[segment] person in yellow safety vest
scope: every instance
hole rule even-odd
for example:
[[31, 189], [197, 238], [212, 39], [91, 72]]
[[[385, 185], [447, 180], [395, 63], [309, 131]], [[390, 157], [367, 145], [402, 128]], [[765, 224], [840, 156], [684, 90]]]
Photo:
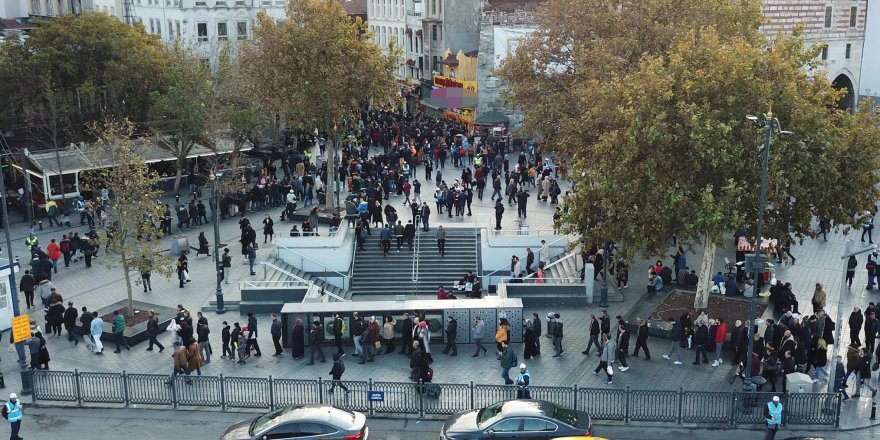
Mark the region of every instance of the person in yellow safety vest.
[[33, 252], [34, 248], [35, 248], [39, 245], [39, 241], [38, 237], [36, 237], [33, 230], [31, 230], [33, 229], [29, 230], [29, 235], [25, 239], [25, 244], [29, 251], [29, 252]]
[[4, 417], [11, 423], [11, 434], [10, 439], [15, 440], [22, 440], [18, 435], [20, 428], [22, 416], [22, 405], [17, 396], [16, 393], [11, 393], [10, 396], [9, 401], [5, 403], [4, 407], [2, 408]]
[[58, 208], [58, 204], [53, 200], [51, 200], [46, 203], [45, 208], [50, 227], [54, 225], [61, 226], [60, 222], [57, 220]]
[[782, 420], [783, 407], [778, 396], [773, 396], [772, 401], [768, 402], [764, 410], [764, 417], [768, 425], [765, 436], [765, 440], [773, 440], [781, 424]]

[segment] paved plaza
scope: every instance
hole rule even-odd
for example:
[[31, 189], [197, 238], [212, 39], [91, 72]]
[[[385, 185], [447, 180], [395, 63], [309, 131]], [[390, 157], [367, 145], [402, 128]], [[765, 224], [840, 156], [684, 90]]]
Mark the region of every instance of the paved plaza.
[[[604, 375], [592, 375], [599, 358], [580, 354], [588, 340], [588, 315], [600, 311], [596, 305], [576, 310], [524, 309], [525, 317], [536, 311], [544, 319], [549, 311], [560, 312], [565, 325], [564, 354], [559, 359], [550, 357], [550, 340], [542, 336], [542, 357], [527, 361], [534, 385], [605, 388]], [[630, 370], [615, 374], [613, 388], [726, 391], [732, 389], [727, 380], [736, 370], [728, 364], [713, 369], [710, 365], [692, 366], [693, 351], [684, 350], [684, 365], [676, 366], [660, 357], [670, 349], [666, 340], [649, 340], [652, 361], [630, 358]], [[236, 311], [223, 314], [205, 313], [211, 327], [211, 339], [215, 354], [201, 372], [206, 375], [247, 376], [314, 379], [320, 376], [327, 378], [331, 362], [306, 366], [307, 359], [294, 361], [287, 350], [283, 357], [273, 357], [269, 316], [259, 316], [262, 357], [250, 357], [245, 366], [220, 358], [221, 320], [246, 322]], [[808, 310], [815, 282], [823, 283], [828, 294], [828, 309], [832, 318], [836, 316], [844, 261], [840, 259], [847, 238], [841, 234], [829, 234], [828, 241], [809, 240], [792, 248], [798, 265], [779, 268], [776, 277], [792, 284], [804, 311]], [[105, 355], [95, 356], [81, 344], [75, 347], [63, 337], [47, 336], [51, 369], [105, 372], [171, 373], [172, 361], [169, 352], [145, 351], [146, 342], [115, 355], [113, 342], [105, 342]], [[71, 300], [77, 308], [96, 309], [125, 298], [125, 284], [119, 268], [107, 269], [102, 254], [89, 270], [82, 261], [60, 268], [52, 280], [66, 301]], [[166, 279], [153, 275], [153, 293], [145, 293], [135, 286], [134, 299], [171, 307], [182, 304], [194, 314], [214, 298], [215, 282], [212, 259], [189, 253], [189, 264], [192, 281], [183, 289], [178, 288], [176, 279]], [[458, 357], [444, 356], [438, 343], [433, 345], [435, 382], [501, 384], [499, 363], [492, 354], [472, 359], [474, 345], [460, 345]], [[409, 359], [397, 354], [382, 354], [372, 363], [358, 365], [354, 357], [348, 356], [344, 380], [408, 381]], [[223, 286], [229, 300], [238, 299], [238, 281], [262, 279], [262, 269], [252, 278], [240, 254], [238, 217], [220, 221], [221, 241], [229, 245], [235, 258], [230, 276], [232, 283]], [[493, 215], [488, 193], [483, 202], [474, 199], [474, 216], [450, 219], [432, 214], [431, 225], [442, 224], [446, 227], [485, 227]], [[866, 270], [861, 256], [853, 289], [844, 292], [844, 324], [853, 305], [866, 306], [869, 301], [880, 300], [877, 291], [865, 291]], [[610, 304], [609, 315], [626, 314], [643, 295], [641, 261], [633, 266], [629, 286], [624, 292], [625, 302]], [[841, 421], [844, 427], [866, 426], [871, 403], [868, 398], [850, 400], [843, 405]], [[553, 206], [530, 198], [528, 218], [531, 229], [552, 229]], [[0, 364], [9, 390], [19, 390], [19, 377], [13, 353], [6, 351]], [[24, 242], [28, 227], [13, 213], [12, 236], [14, 255], [26, 256]], [[75, 219], [75, 228], [47, 228], [37, 232], [42, 246], [69, 231], [87, 232]], [[200, 230], [213, 241], [211, 224], [184, 231], [193, 246]], [[513, 230], [518, 226], [514, 210], [508, 209], [504, 216], [503, 228]], [[274, 251], [274, 244], [261, 245], [257, 261], [266, 261]], [[279, 209], [250, 214], [260, 241], [259, 218], [268, 211], [276, 219]], [[718, 250], [718, 262], [726, 256], [734, 259], [730, 246]], [[33, 317], [45, 328], [42, 310], [30, 310]], [[848, 342], [848, 327], [837, 323], [844, 332], [836, 337]], [[164, 333], [158, 337], [163, 344], [170, 345], [171, 336]], [[433, 193], [433, 184], [423, 186], [423, 197]], [[698, 252], [688, 257], [694, 267], [701, 257]], [[390, 202], [402, 206], [403, 197], [393, 196]], [[164, 248], [170, 248], [170, 238], [163, 238]], [[287, 228], [276, 222], [276, 232]], [[443, 175], [453, 175], [448, 165]], [[522, 346], [514, 344], [521, 357]], [[420, 168], [415, 175], [425, 177]], [[460, 332], [466, 323], [459, 323]]]

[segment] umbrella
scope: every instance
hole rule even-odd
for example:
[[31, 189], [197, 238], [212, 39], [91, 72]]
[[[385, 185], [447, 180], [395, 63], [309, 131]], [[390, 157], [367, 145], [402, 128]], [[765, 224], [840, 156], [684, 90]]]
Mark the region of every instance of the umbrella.
[[476, 92], [456, 87], [445, 87], [431, 90], [430, 96], [426, 99], [430, 105], [439, 108], [449, 109], [458, 108], [467, 108], [476, 106], [478, 98]]
[[497, 111], [490, 111], [476, 118], [475, 123], [477, 125], [492, 125], [509, 124], [510, 120], [508, 117]]

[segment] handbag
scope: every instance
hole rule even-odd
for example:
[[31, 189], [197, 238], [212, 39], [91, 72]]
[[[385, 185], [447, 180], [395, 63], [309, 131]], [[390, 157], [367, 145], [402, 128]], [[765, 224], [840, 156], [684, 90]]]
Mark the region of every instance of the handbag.
[[185, 281], [189, 281], [191, 280], [189, 274], [188, 275], [188, 270], [183, 270], [183, 276]]
[[606, 368], [606, 371], [608, 375], [612, 375], [614, 374], [614, 370], [612, 366], [612, 365], [608, 364]]
[[473, 289], [473, 283], [469, 282], [468, 281], [465, 285], [464, 290], [467, 291], [472, 291]]
[[374, 344], [374, 345], [376, 349], [380, 349], [381, 347], [382, 346], [380, 341], [376, 341]]

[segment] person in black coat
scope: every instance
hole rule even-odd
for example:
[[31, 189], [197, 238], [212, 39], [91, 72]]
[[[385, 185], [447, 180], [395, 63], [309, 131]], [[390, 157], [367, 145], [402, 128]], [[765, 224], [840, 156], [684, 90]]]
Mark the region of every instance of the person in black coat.
[[626, 360], [626, 358], [629, 352], [629, 339], [630, 335], [626, 328], [625, 324], [618, 324], [617, 348], [618, 352], [617, 355], [617, 359], [621, 364], [620, 370], [625, 371], [629, 369]]
[[860, 395], [861, 387], [865, 386], [872, 390], [872, 398], [876, 397], [877, 393], [877, 389], [871, 384], [871, 368], [870, 363], [872, 355], [863, 349], [860, 349], [859, 354], [859, 362], [857, 368], [859, 375], [856, 384], [856, 393], [851, 396], [857, 399]]
[[849, 317], [848, 322], [850, 329], [850, 334], [851, 344], [854, 344], [860, 347], [861, 343], [859, 336], [864, 322], [864, 317], [859, 307], [855, 306]]
[[694, 333], [692, 344], [695, 349], [696, 355], [694, 365], [700, 365], [700, 356], [702, 353], [702, 361], [704, 364], [708, 364], [707, 351], [709, 343], [708, 332], [708, 328], [704, 322], [700, 322], [698, 327]]
[[524, 346], [523, 359], [532, 359], [535, 355], [535, 340], [536, 340], [533, 323], [531, 319], [526, 321], [524, 328]]
[[541, 321], [538, 313], [533, 313], [532, 324], [534, 334], [535, 342], [535, 351], [533, 356], [540, 356], [540, 343], [541, 329], [542, 329], [541, 325]]
[[301, 319], [297, 318], [292, 328], [291, 347], [293, 359], [299, 359], [304, 357], [304, 342], [305, 330], [304, 325]]
[[235, 359], [234, 349], [230, 343], [231, 341], [231, 328], [227, 321], [223, 321], [223, 327], [221, 332], [222, 352], [221, 358], [226, 358]]
[[398, 354], [409, 355], [412, 351], [412, 336], [413, 322], [408, 313], [404, 313], [403, 316], [401, 331], [402, 337], [402, 345], [401, 350]]
[[647, 344], [648, 335], [649, 331], [648, 325], [646, 320], [643, 320], [637, 317], [637, 321], [639, 325], [637, 332], [637, 337], [635, 347], [632, 356], [637, 357], [640, 349], [643, 349], [645, 356], [645, 360], [650, 360], [651, 358], [649, 350]]
[[19, 290], [23, 292], [25, 296], [27, 308], [34, 308], [34, 293], [36, 285], [36, 281], [30, 270], [26, 270], [20, 281]]
[[344, 364], [342, 360], [342, 355], [339, 353], [333, 353], [333, 364], [329, 373], [333, 379], [330, 387], [328, 391], [329, 393], [333, 392], [336, 386], [338, 386], [344, 390], [347, 395], [349, 392], [348, 388], [341, 381], [341, 377], [345, 370]]
[[78, 340], [76, 326], [78, 315], [78, 311], [73, 305], [72, 301], [68, 303], [68, 308], [64, 311], [63, 320], [65, 329], [68, 333], [68, 341], [78, 345]]

